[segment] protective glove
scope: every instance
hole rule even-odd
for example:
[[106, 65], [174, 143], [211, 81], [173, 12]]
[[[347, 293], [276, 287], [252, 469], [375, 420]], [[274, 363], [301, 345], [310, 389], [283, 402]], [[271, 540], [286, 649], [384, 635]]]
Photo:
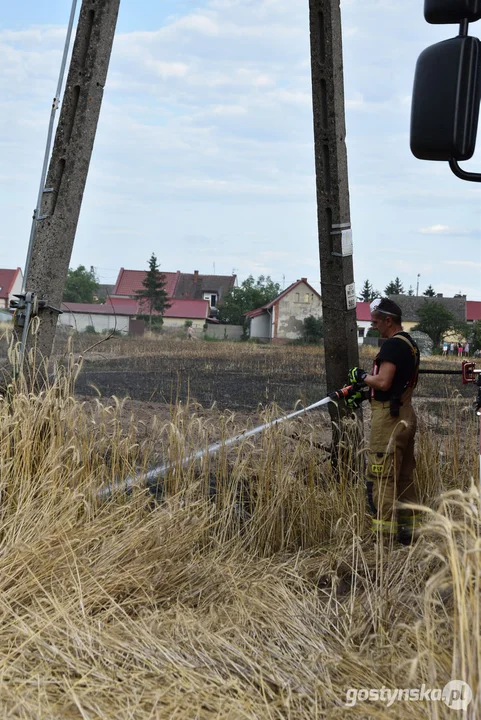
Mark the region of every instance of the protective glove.
[[370, 399], [370, 389], [366, 386], [362, 386], [356, 383], [352, 387], [351, 395], [345, 399], [346, 404], [349, 409], [353, 412], [361, 407], [362, 402], [366, 401]]
[[362, 395], [360, 385], [359, 388], [348, 397], [345, 401], [347, 406], [351, 412], [353, 412], [361, 407], [361, 404], [364, 399]]
[[369, 374], [361, 368], [356, 367], [349, 370], [348, 377], [349, 382], [353, 384], [364, 384], [365, 377]]

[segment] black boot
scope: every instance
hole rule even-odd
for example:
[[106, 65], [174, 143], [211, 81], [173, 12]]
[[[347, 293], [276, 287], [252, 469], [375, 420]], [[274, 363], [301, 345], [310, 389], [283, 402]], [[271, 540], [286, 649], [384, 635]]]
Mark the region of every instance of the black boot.
[[415, 542], [419, 533], [420, 518], [419, 514], [412, 512], [401, 512], [398, 516], [398, 531], [397, 538], [400, 543], [404, 545], [410, 545]]

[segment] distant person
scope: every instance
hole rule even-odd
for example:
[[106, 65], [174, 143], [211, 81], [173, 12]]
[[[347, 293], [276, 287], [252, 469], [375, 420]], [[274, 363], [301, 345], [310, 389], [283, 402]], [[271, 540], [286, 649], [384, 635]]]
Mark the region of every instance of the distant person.
[[450, 354], [454, 355], [455, 351], [455, 346], [454, 342], [451, 342], [450, 347]]
[[447, 356], [448, 351], [449, 347], [448, 343], [446, 342], [443, 343], [442, 354], [443, 356]]
[[468, 358], [470, 351], [470, 347], [469, 342], [466, 342], [465, 346], [464, 347], [464, 353]]
[[458, 358], [463, 356], [463, 347], [462, 343], [458, 342], [457, 348], [458, 350]]
[[193, 340], [193, 330], [192, 326], [189, 326], [187, 329], [187, 338], [191, 340]]

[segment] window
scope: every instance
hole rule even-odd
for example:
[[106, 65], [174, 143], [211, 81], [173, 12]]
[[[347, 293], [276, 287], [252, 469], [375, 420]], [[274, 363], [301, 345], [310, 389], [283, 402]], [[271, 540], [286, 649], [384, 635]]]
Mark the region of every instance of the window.
[[203, 299], [210, 301], [209, 302], [210, 307], [216, 307], [217, 299], [217, 293], [204, 293], [203, 295]]
[[309, 303], [310, 300], [309, 293], [306, 293], [304, 297], [304, 301], [305, 303]]
[[300, 302], [300, 294], [298, 293], [296, 293], [296, 302]]
[[365, 333], [365, 328], [359, 328], [358, 330], [358, 334], [359, 338], [363, 338]]

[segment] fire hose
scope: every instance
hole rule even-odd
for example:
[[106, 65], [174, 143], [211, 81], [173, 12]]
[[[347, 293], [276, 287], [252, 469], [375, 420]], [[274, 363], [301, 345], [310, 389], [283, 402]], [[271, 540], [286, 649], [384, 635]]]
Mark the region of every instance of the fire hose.
[[214, 454], [220, 450], [236, 445], [244, 440], [272, 427], [299, 416], [309, 411], [326, 405], [330, 402], [344, 401], [357, 392], [360, 386], [356, 385], [349, 385], [329, 394], [324, 398], [307, 407], [243, 432], [229, 439], [215, 443], [204, 449], [188, 455], [178, 462], [169, 462], [154, 468], [146, 472], [132, 475], [107, 487], [101, 488], [98, 492], [99, 498], [108, 498], [115, 492], [128, 492], [138, 485], [149, 487], [155, 486], [171, 470], [184, 467], [194, 461], [201, 460]]
[[[351, 384], [330, 393], [323, 399], [312, 404], [307, 407], [245, 431], [229, 439], [214, 443], [205, 449], [190, 454], [177, 462], [168, 462], [153, 468], [146, 472], [131, 475], [122, 480], [114, 481], [111, 485], [98, 489], [98, 498], [107, 499], [117, 492], [130, 492], [135, 486], [155, 487], [172, 469], [185, 467], [192, 462], [206, 458], [221, 450], [237, 444], [268, 429], [312, 410], [326, 405], [331, 402], [337, 403], [342, 401], [346, 401], [361, 389], [361, 384]], [[476, 383], [478, 387], [478, 395], [475, 407], [477, 414], [481, 416], [481, 370], [476, 370], [475, 363], [464, 361], [462, 365], [462, 370], [447, 370], [425, 369], [419, 370], [420, 374], [427, 374], [462, 375], [463, 383]], [[480, 479], [481, 477], [481, 431], [480, 433]]]

